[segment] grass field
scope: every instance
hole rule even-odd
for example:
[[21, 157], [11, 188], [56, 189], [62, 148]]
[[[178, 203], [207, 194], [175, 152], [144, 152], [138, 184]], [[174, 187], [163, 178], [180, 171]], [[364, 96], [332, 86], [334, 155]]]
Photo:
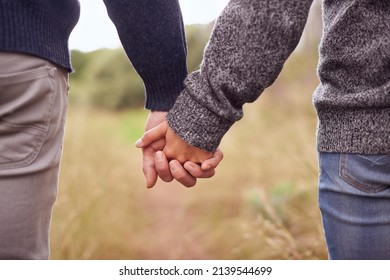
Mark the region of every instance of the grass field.
[[245, 118], [236, 124], [224, 138], [221, 147], [225, 154], [225, 158], [212, 179], [200, 181], [196, 187], [187, 189], [176, 183], [165, 183], [160, 181], [154, 189], [146, 190], [141, 169], [141, 152], [132, 145], [142, 133], [147, 111], [141, 110], [112, 113], [83, 108], [70, 107], [68, 117], [58, 199], [54, 209], [51, 240], [51, 259], [323, 259], [327, 258], [317, 201], [317, 169], [315, 145], [316, 116], [311, 103], [311, 96], [317, 84], [315, 73], [316, 58], [296, 57], [289, 60], [282, 75], [272, 87], [268, 89], [256, 103], [245, 105]]

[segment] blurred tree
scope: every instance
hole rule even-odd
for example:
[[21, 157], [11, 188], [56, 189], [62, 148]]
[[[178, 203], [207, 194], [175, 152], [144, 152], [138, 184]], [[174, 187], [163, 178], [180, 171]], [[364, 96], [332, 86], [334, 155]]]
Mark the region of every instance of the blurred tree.
[[191, 72], [199, 68], [202, 59], [205, 46], [210, 36], [214, 24], [212, 21], [210, 24], [204, 25], [191, 25], [186, 27], [186, 34], [188, 49], [187, 61], [187, 65], [189, 72]]
[[[92, 52], [86, 53], [78, 51], [72, 51], [72, 63], [75, 70], [70, 77], [71, 88], [70, 103], [86, 106], [84, 105], [111, 110], [118, 110], [137, 107], [142, 107], [144, 103], [144, 87], [142, 81], [131, 65], [123, 50], [121, 49], [103, 49]], [[198, 68], [202, 59], [203, 50], [208, 39], [213, 25], [198, 25], [188, 26], [186, 30], [188, 47], [188, 70], [192, 71]]]
[[97, 58], [93, 60], [89, 66], [89, 75], [93, 80], [89, 82], [91, 86], [89, 91], [91, 104], [98, 107], [114, 110], [135, 107], [142, 107], [144, 100], [144, 91], [143, 84], [133, 68], [131, 66], [123, 50], [118, 49], [116, 50], [103, 50]]

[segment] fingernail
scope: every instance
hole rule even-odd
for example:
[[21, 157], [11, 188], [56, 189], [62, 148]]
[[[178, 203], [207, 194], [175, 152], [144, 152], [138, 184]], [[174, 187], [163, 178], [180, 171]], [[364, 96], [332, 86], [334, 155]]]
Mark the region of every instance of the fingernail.
[[137, 142], [135, 144], [135, 145], [137, 148], [141, 148], [142, 146], [142, 139], [141, 139], [137, 140]]
[[176, 161], [171, 161], [169, 164], [171, 172], [175, 172], [180, 166], [180, 164]]
[[185, 169], [191, 172], [192, 171], [194, 171], [194, 165], [193, 167], [192, 163], [188, 162], [189, 163], [185, 164]]
[[156, 160], [160, 162], [161, 161], [163, 161], [163, 155], [161, 151], [157, 151], [159, 152], [156, 152]]

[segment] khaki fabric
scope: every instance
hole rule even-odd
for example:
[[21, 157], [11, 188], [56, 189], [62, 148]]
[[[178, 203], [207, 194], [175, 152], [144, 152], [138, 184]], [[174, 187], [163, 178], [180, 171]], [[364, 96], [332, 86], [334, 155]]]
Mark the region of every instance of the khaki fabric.
[[65, 70], [37, 57], [22, 54], [2, 52], [0, 56], [0, 259], [47, 259], [49, 255], [49, 233], [52, 208], [57, 196], [59, 167], [62, 150], [64, 128], [66, 116], [68, 92], [68, 74]]

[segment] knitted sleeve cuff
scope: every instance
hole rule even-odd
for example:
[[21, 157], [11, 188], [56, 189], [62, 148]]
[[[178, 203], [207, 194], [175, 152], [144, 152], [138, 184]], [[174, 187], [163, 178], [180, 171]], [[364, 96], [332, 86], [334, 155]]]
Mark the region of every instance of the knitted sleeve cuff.
[[184, 87], [183, 82], [187, 75], [187, 69], [184, 61], [176, 64], [170, 65], [160, 69], [154, 69], [151, 71], [138, 71], [138, 72], [144, 83], [146, 94], [146, 99], [145, 108], [155, 111], [169, 111], [173, 106], [178, 96]]
[[181, 137], [184, 141], [191, 145], [195, 146], [204, 150], [214, 152], [218, 147], [224, 134], [227, 132], [234, 123], [220, 117], [200, 104], [191, 97], [185, 89], [178, 98], [173, 108], [169, 112], [167, 116], [167, 121], [169, 125], [177, 135]]

